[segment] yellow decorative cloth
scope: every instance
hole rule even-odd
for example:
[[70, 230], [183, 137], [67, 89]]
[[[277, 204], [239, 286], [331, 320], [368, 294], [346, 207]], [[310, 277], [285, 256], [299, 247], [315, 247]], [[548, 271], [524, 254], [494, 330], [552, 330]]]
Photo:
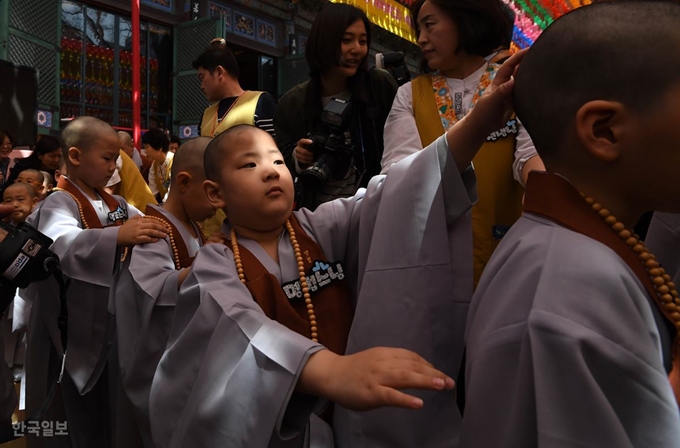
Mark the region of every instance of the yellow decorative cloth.
[[[472, 214], [474, 274], [474, 285], [476, 286], [483, 270], [505, 231], [520, 217], [522, 209], [522, 198], [524, 190], [519, 183], [514, 180], [512, 167], [514, 161], [516, 125], [512, 119], [506, 128], [496, 132], [489, 137], [474, 159], [473, 163], [477, 178], [478, 202], [473, 206]], [[445, 132], [433, 91], [433, 84], [431, 75], [423, 75], [412, 81], [414, 115], [423, 147], [428, 146]]]
[[203, 115], [201, 126], [201, 136], [204, 136], [213, 138], [229, 128], [239, 124], [245, 124], [254, 125], [254, 118], [258, 102], [262, 92], [256, 91], [245, 91], [242, 95], [238, 97], [222, 119], [220, 120], [218, 116], [219, 102], [212, 105], [206, 109]]
[[127, 203], [138, 209], [145, 214], [147, 204], [157, 205], [157, 202], [152, 194], [150, 189], [141, 174], [138, 167], [134, 162], [125, 152], [121, 150], [120, 154], [123, 164], [122, 168], [119, 172], [121, 180], [116, 189], [116, 193], [124, 198]]

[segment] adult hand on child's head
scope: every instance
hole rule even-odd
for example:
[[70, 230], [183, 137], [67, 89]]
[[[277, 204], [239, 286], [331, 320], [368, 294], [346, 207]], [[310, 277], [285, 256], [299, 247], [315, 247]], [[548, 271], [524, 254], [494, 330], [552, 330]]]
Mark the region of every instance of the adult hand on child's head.
[[314, 153], [306, 148], [313, 144], [312, 140], [305, 138], [299, 140], [295, 149], [294, 154], [295, 158], [300, 165], [311, 165], [314, 161]]
[[528, 50], [526, 49], [516, 53], [511, 57], [501, 66], [492, 82], [485, 91], [483, 96], [478, 100], [473, 110], [469, 113], [467, 118], [474, 121], [488, 131], [487, 135], [506, 125], [514, 111], [512, 96], [512, 92], [514, 85], [514, 77], [524, 56]]
[[152, 243], [166, 237], [169, 232], [166, 226], [154, 219], [135, 216], [123, 224], [119, 229], [117, 243], [118, 246], [129, 246], [146, 243]]
[[388, 406], [418, 409], [423, 406], [423, 400], [399, 391], [405, 389], [413, 389], [436, 390], [453, 389], [454, 381], [415, 353], [405, 349], [377, 347], [351, 355], [341, 356], [336, 355], [327, 350], [320, 351], [311, 356], [301, 375], [298, 385], [298, 391], [326, 398], [348, 409], [362, 411]]

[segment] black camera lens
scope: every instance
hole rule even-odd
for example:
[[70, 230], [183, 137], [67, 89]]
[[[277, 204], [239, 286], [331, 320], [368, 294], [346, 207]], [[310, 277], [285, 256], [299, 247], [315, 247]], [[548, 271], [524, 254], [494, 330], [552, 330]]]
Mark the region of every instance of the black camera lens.
[[321, 191], [331, 177], [331, 168], [325, 159], [328, 158], [324, 155], [311, 166], [304, 171], [300, 177], [300, 181], [303, 188], [309, 191]]

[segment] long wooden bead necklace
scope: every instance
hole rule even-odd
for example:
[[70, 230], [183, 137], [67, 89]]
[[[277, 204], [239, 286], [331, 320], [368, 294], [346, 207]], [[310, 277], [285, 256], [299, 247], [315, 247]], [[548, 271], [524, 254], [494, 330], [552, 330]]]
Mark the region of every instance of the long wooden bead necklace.
[[[289, 220], [286, 220], [286, 226], [296, 259], [298, 268], [300, 282], [310, 324], [311, 336], [311, 341], [318, 342], [318, 330], [317, 321], [305, 273], [304, 265], [299, 244], [296, 237], [295, 232]], [[240, 281], [245, 285], [246, 280], [235, 230], [232, 228], [230, 234], [232, 249], [237, 270]]]
[[[149, 215], [145, 215], [144, 218], [153, 219], [157, 221], [163, 225], [167, 230], [170, 243], [173, 255], [173, 259], [175, 266], [176, 270], [181, 270], [181, 266], [179, 253], [172, 229], [169, 223], [163, 219], [158, 217]], [[200, 224], [196, 222], [192, 222], [198, 229], [200, 238], [203, 243], [207, 240]]]
[[598, 203], [592, 198], [584, 196], [585, 200], [591, 207], [618, 235], [637, 255], [639, 260], [644, 266], [655, 288], [655, 291], [661, 305], [676, 328], [680, 333], [680, 298], [671, 277], [660, 265], [656, 258], [649, 250], [643, 242], [630, 230], [625, 228], [625, 225], [617, 220], [608, 210]]

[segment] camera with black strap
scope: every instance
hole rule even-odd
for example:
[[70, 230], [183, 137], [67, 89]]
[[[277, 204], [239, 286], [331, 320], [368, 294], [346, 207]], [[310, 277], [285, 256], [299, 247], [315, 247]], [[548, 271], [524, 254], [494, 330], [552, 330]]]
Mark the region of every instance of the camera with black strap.
[[[18, 288], [27, 288], [31, 283], [42, 281], [53, 275], [59, 285], [61, 306], [58, 322], [63, 351], [60, 373], [52, 385], [45, 402], [41, 409], [26, 422], [41, 421], [50, 405], [56, 391], [57, 384], [61, 382], [65, 365], [67, 341], [67, 324], [68, 318], [66, 298], [66, 293], [68, 286], [68, 280], [63, 277], [59, 264], [59, 257], [49, 249], [53, 241], [33, 227], [25, 223], [21, 223], [15, 227], [0, 220], [0, 288], [11, 293], [0, 295], [0, 315], [4, 312], [14, 298], [14, 291]], [[16, 438], [13, 427], [0, 427], [0, 444], [10, 441]]]

